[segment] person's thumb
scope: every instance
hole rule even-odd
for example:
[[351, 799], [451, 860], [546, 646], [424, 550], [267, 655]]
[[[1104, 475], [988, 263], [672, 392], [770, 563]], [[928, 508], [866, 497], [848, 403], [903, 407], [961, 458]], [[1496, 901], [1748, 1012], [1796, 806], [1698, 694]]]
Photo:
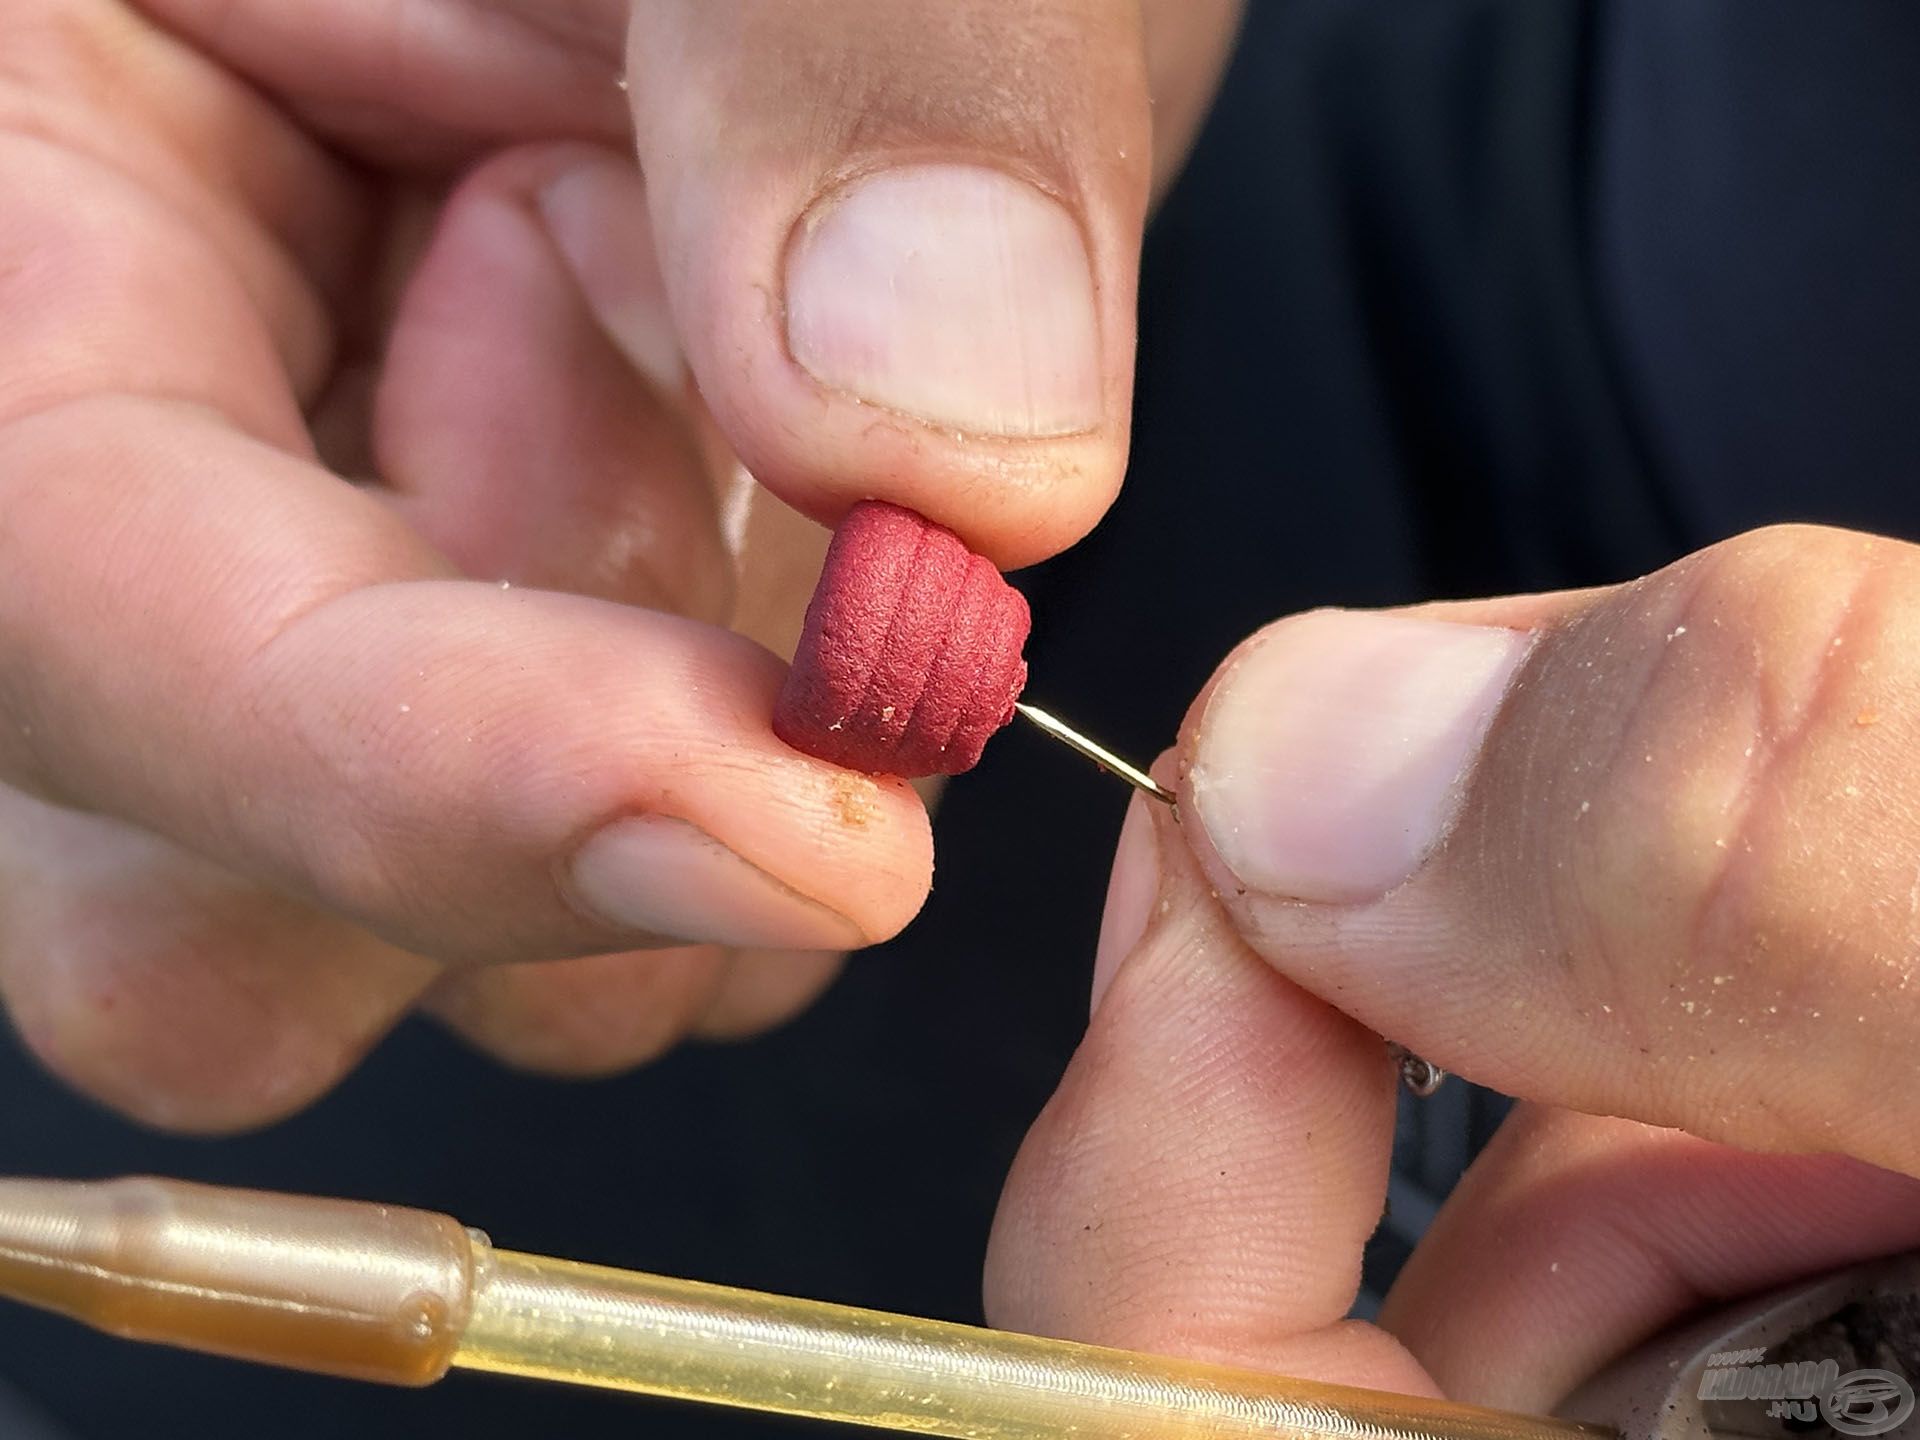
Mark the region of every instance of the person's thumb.
[[628, 80], [662, 267], [677, 330], [703, 397], [749, 471], [792, 504], [828, 524], [861, 498], [890, 499], [954, 528], [1003, 567], [1028, 563], [1063, 548], [1091, 528], [1116, 493], [1124, 466], [1133, 362], [1136, 275], [1151, 163], [1150, 116], [1139, 7], [1102, 0], [957, 0], [934, 6], [891, 1], [644, 0], [633, 7]]
[[1297, 982], [1436, 1063], [1511, 1094], [1673, 1126], [1749, 1147], [1836, 1150], [1920, 1174], [1920, 1048], [1920, 635], [1920, 549], [1825, 529], [1757, 532], [1697, 554], [1646, 580], [1606, 591], [1385, 614], [1321, 612], [1283, 621], [1248, 641], [1218, 672], [1183, 730], [1181, 808], [1204, 865], [1251, 944]]

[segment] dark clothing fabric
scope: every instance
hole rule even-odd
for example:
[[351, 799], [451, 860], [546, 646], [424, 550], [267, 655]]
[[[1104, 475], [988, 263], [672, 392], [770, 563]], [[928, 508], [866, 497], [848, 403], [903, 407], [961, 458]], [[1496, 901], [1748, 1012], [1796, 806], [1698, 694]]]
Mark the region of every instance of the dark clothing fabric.
[[[1920, 10], [1903, 0], [1810, 6], [1769, 0], [1253, 0], [1243, 43], [1203, 143], [1149, 235], [1134, 473], [1109, 522], [1077, 550], [1020, 578], [1036, 608], [1032, 695], [1128, 754], [1154, 755], [1221, 654], [1266, 619], [1321, 603], [1371, 604], [1621, 580], [1734, 531], [1776, 519], [1823, 519], [1920, 537]], [[939, 818], [939, 883], [926, 913], [899, 942], [859, 958], [825, 1002], [784, 1032], [747, 1046], [686, 1049], [638, 1075], [585, 1086], [504, 1074], [425, 1025], [409, 1025], [313, 1112], [259, 1136], [211, 1144], [142, 1135], [63, 1093], [10, 1048], [0, 1053], [0, 1170], [73, 1176], [143, 1172], [415, 1203], [450, 1211], [516, 1247], [939, 1316], [977, 1320], [981, 1253], [1005, 1167], [1078, 1041], [1105, 876], [1127, 792], [1046, 741], [1016, 729], [952, 790]], [[11, 1309], [0, 1313], [0, 1371], [76, 1440], [566, 1435], [762, 1436], [784, 1424], [462, 1377], [426, 1393], [394, 1393], [131, 1347]], [[1428, 1200], [1448, 1183], [1499, 1107], [1458, 1090], [1403, 1141], [1402, 1202], [1368, 1269], [1384, 1284]]]

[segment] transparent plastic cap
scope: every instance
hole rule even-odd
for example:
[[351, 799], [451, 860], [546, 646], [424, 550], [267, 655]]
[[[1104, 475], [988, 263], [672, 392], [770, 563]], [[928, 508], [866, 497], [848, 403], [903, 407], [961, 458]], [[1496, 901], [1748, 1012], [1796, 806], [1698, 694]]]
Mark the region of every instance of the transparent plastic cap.
[[0, 1179], [0, 1291], [126, 1338], [160, 1341], [216, 1354], [352, 1378], [415, 1386], [430, 1384], [445, 1374], [468, 1321], [476, 1272], [486, 1264], [487, 1241], [447, 1216], [398, 1207], [215, 1188], [177, 1181], [137, 1178], [93, 1183]]

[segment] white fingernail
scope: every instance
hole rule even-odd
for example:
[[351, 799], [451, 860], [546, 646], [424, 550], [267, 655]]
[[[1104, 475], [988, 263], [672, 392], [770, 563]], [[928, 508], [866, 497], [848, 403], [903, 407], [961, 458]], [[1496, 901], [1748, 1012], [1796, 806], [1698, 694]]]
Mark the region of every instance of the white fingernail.
[[789, 256], [786, 274], [788, 343], [797, 362], [826, 386], [927, 421], [979, 434], [1031, 438], [1082, 432], [1101, 423], [1103, 390], [1093, 274], [1081, 230], [1065, 208], [1043, 192], [996, 169], [961, 165], [926, 165], [879, 171], [823, 198], [802, 222]]
[[685, 820], [659, 816], [633, 816], [611, 823], [591, 838], [576, 856], [569, 871], [573, 896], [589, 914], [624, 931], [660, 938], [743, 946], [831, 950], [856, 948], [867, 940], [849, 919], [798, 893]]
[[644, 184], [635, 164], [608, 156], [594, 158], [565, 171], [543, 188], [538, 201], [543, 221], [602, 330], [643, 375], [668, 396], [678, 395], [685, 384], [685, 369], [655, 253]]
[[1250, 642], [1222, 672], [1200, 720], [1189, 782], [1193, 812], [1217, 855], [1246, 887], [1269, 896], [1320, 903], [1356, 903], [1377, 898], [1408, 878], [1442, 839], [1455, 818], [1462, 790], [1502, 698], [1531, 643], [1527, 633], [1400, 615], [1325, 610], [1290, 619]]

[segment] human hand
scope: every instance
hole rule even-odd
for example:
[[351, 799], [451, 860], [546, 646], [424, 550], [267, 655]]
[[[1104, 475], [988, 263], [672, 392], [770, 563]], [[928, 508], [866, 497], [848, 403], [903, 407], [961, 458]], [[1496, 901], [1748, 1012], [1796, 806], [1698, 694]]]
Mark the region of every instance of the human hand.
[[[1920, 549], [1851, 533], [1783, 528], [1728, 541], [1631, 586], [1374, 615], [1322, 612], [1278, 623], [1240, 647], [1195, 705], [1160, 778], [1178, 783], [1180, 816], [1137, 799], [1116, 857], [1087, 1038], [1015, 1164], [996, 1227], [986, 1278], [990, 1317], [1014, 1328], [1524, 1411], [1546, 1411], [1608, 1362], [1699, 1306], [1920, 1244], [1920, 1096], [1912, 1038], [1920, 1013], [1920, 766]], [[1381, 1033], [1455, 1072], [1525, 1099], [1474, 1166], [1402, 1273], [1376, 1325], [1345, 1321], [1385, 1195], [1397, 1086]]]
[[[689, 1030], [734, 1034], [779, 1019], [825, 982], [837, 951], [897, 932], [925, 898], [931, 858], [925, 812], [909, 787], [838, 771], [784, 748], [767, 729], [779, 662], [726, 624], [772, 640], [796, 624], [826, 523], [867, 495], [912, 505], [1006, 566], [1042, 558], [1084, 534], [1114, 495], [1124, 461], [1139, 237], [1154, 153], [1170, 165], [1194, 130], [1229, 37], [1233, 5], [969, 4], [430, 1], [399, 5], [53, 0], [0, 14], [0, 993], [29, 1046], [71, 1082], [152, 1124], [214, 1130], [271, 1119], [322, 1092], [416, 1002], [514, 1062], [583, 1073], [634, 1064]], [[796, 512], [754, 505], [740, 463]]]

